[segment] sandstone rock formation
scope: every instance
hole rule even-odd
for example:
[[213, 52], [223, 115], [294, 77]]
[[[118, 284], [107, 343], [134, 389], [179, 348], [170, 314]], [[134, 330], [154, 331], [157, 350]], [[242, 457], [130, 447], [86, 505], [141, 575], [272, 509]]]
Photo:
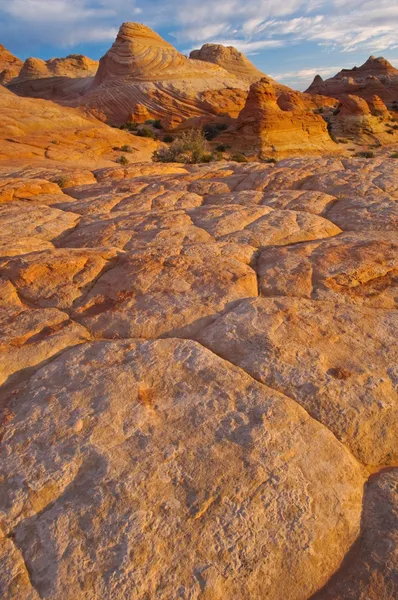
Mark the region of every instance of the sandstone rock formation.
[[64, 58], [55, 58], [45, 61], [41, 59], [31, 57], [26, 60], [18, 74], [9, 82], [7, 87], [17, 95], [47, 99], [71, 106], [78, 106], [81, 96], [87, 91], [98, 68], [98, 61], [92, 60], [82, 55], [70, 55]]
[[23, 65], [23, 61], [18, 58], [9, 52], [4, 46], [0, 44], [0, 84], [6, 84], [12, 79], [18, 75]]
[[[0, 597], [6, 600], [150, 600], [230, 600], [395, 600], [398, 593], [397, 571], [398, 302], [398, 161], [391, 158], [302, 157], [281, 160], [276, 163], [223, 161], [197, 165], [142, 162], [116, 165], [122, 143], [137, 144], [136, 160], [155, 144], [109, 127], [75, 109], [66, 109], [47, 101], [20, 98], [0, 88], [0, 346]], [[290, 92], [278, 98], [271, 85], [255, 84], [255, 112], [270, 126], [294, 117], [303, 129], [292, 129], [305, 148], [305, 128], [317, 127], [302, 96]]]
[[251, 155], [259, 155], [265, 157], [271, 157], [306, 153], [310, 154], [336, 151], [337, 147], [332, 141], [328, 133], [326, 122], [318, 115], [308, 108], [300, 95], [293, 92], [288, 94], [284, 93], [278, 98], [272, 81], [264, 78], [251, 86], [244, 109], [240, 113], [235, 123], [228, 133], [219, 137], [220, 141], [225, 141], [232, 144], [238, 149]]
[[88, 106], [95, 106], [105, 112], [110, 120], [117, 123], [125, 122], [137, 104], [143, 104], [155, 117], [163, 117], [170, 113], [175, 113], [185, 118], [212, 113], [209, 107], [204, 105], [200, 95], [208, 90], [222, 90], [228, 87], [247, 89], [247, 83], [238, 79], [236, 76], [213, 64], [188, 59], [148, 27], [137, 23], [124, 23], [121, 27], [116, 40], [112, 47], [102, 59], [90, 91], [84, 96], [84, 103]]
[[361, 144], [389, 144], [398, 142], [398, 126], [396, 129], [393, 119], [382, 100], [376, 95], [372, 96], [369, 102], [358, 96], [349, 95], [343, 97], [336, 112], [336, 116], [330, 119], [334, 135], [352, 140]]
[[93, 60], [83, 55], [73, 54], [63, 58], [53, 58], [46, 61], [36, 58], [30, 57], [24, 63], [17, 78], [18, 82], [30, 79], [35, 79], [53, 77], [62, 77], [77, 78], [95, 75], [99, 65], [98, 61]]
[[64, 164], [73, 163], [96, 165], [111, 165], [110, 161], [120, 157], [120, 152], [117, 148], [126, 145], [131, 146], [132, 151], [129, 155], [129, 161], [149, 159], [157, 144], [151, 140], [145, 140], [111, 128], [89, 115], [75, 109], [63, 107], [49, 101], [38, 99], [27, 99], [18, 97], [3, 87], [0, 87], [0, 162], [6, 159], [26, 159], [37, 161], [46, 159]]
[[191, 51], [190, 58], [194, 60], [199, 60], [215, 64], [221, 67], [241, 80], [246, 81], [249, 85], [263, 78], [265, 74], [254, 66], [246, 56], [231, 45], [227, 47], [220, 44], [214, 44], [206, 43], [201, 49]]
[[379, 96], [385, 103], [390, 104], [394, 101], [398, 100], [398, 69], [394, 68], [387, 60], [381, 57], [377, 58], [372, 55], [362, 66], [351, 69], [344, 69], [332, 77], [324, 81], [318, 74], [315, 78], [313, 82], [305, 92], [312, 94], [319, 94], [340, 99], [349, 94], [359, 96], [369, 101], [373, 95]]

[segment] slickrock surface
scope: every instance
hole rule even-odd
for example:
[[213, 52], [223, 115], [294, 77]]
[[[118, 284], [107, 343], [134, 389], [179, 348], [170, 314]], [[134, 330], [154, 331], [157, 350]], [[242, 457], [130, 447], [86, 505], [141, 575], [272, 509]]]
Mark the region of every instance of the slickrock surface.
[[92, 167], [109, 165], [122, 154], [118, 148], [125, 145], [132, 147], [128, 160], [132, 162], [138, 160], [149, 160], [156, 146], [155, 142], [132, 136], [126, 133], [109, 127], [95, 118], [79, 110], [60, 106], [52, 102], [44, 100], [21, 98], [0, 85], [0, 169], [3, 160], [29, 159], [29, 165], [33, 161], [53, 160], [59, 169], [60, 163], [88, 164]]
[[398, 333], [398, 161], [391, 159], [306, 158], [285, 159], [274, 164], [225, 162], [191, 165], [140, 162], [128, 165], [62, 162], [48, 158], [29, 165], [3, 159], [0, 163], [0, 517], [0, 597], [6, 600], [172, 600], [393, 600], [397, 597]]
[[397, 570], [398, 554], [398, 522], [397, 518], [398, 504], [398, 479], [396, 470], [383, 473], [371, 479], [365, 488], [364, 505], [362, 520], [361, 535], [348, 554], [342, 566], [327, 585], [318, 593], [313, 596], [311, 600], [393, 600], [397, 597], [398, 587], [398, 575]]
[[382, 57], [377, 58], [372, 55], [362, 66], [351, 69], [344, 69], [332, 77], [324, 81], [318, 74], [306, 92], [312, 94], [319, 94], [338, 98], [342, 98], [349, 94], [354, 94], [368, 100], [374, 95], [378, 96], [386, 103], [390, 103], [398, 99], [398, 69], [394, 68], [387, 60]]

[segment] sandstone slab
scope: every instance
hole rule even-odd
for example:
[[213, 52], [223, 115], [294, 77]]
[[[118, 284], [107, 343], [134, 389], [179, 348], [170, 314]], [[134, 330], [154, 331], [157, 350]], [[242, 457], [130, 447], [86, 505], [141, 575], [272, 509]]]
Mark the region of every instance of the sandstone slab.
[[381, 310], [377, 311], [325, 302], [300, 299], [260, 299], [244, 300], [197, 335], [200, 341], [219, 355], [244, 369], [258, 380], [284, 393], [298, 402], [315, 418], [326, 425], [363, 463], [370, 465], [396, 464], [398, 459], [396, 440], [398, 433], [398, 399], [397, 356], [398, 316], [396, 311]]
[[177, 592], [183, 598], [243, 598], [303, 600], [323, 585], [339, 564], [358, 533], [361, 509], [363, 473], [358, 464], [328, 430], [310, 418], [296, 403], [252, 380], [249, 376], [192, 341], [164, 340], [156, 341], [99, 342], [68, 351], [38, 371], [8, 407], [12, 413], [7, 422], [1, 450], [2, 491], [0, 495], [3, 529], [12, 530], [38, 594], [50, 600], [125, 598], [173, 598]]

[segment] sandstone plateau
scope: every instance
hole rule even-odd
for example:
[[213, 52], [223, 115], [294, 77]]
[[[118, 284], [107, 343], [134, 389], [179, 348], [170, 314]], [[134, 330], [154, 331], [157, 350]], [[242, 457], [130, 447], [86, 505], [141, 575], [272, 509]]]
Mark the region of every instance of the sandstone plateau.
[[[396, 600], [398, 594], [398, 163], [383, 146], [376, 157], [353, 157], [333, 141], [317, 102], [331, 111], [329, 126], [353, 140], [383, 141], [381, 125], [392, 116], [380, 97], [346, 96], [338, 102], [283, 89], [267, 77], [251, 82], [255, 68], [233, 49], [201, 48], [198, 60], [184, 57], [147, 27], [124, 23], [112, 49], [102, 59], [95, 78], [70, 75], [28, 79], [24, 83], [44, 81], [83, 82], [89, 89], [86, 106], [68, 107], [42, 98], [25, 98], [0, 85], [0, 599], [15, 600]], [[225, 125], [216, 139], [246, 153], [253, 161], [239, 162], [228, 157], [204, 164], [150, 162], [152, 154], [167, 145], [105, 124], [103, 113], [115, 119], [158, 117], [173, 130], [206, 124], [210, 115]]]

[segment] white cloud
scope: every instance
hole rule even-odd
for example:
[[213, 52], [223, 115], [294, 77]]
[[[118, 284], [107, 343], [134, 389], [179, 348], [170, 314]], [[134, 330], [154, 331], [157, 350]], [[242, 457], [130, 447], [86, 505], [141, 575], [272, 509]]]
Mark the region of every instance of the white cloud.
[[330, 67], [324, 67], [307, 69], [303, 69], [296, 71], [286, 72], [271, 74], [272, 77], [280, 81], [293, 80], [297, 81], [301, 80], [303, 81], [307, 81], [311, 80], [318, 74], [323, 77], [327, 77], [332, 76], [338, 72], [345, 67], [337, 66]]
[[397, 47], [398, 21], [398, 4], [390, 0], [297, 0], [220, 0], [185, 0], [182, 4], [181, 0], [0, 0], [0, 40], [36, 45], [73, 45], [86, 42], [108, 42], [123, 21], [138, 19], [159, 30], [171, 32], [179, 44], [192, 44], [199, 45], [206, 42], [220, 43], [224, 40], [246, 52], [255, 52], [270, 48], [307, 41], [318, 44], [321, 48], [350, 52], [368, 49], [372, 52], [380, 52]]

